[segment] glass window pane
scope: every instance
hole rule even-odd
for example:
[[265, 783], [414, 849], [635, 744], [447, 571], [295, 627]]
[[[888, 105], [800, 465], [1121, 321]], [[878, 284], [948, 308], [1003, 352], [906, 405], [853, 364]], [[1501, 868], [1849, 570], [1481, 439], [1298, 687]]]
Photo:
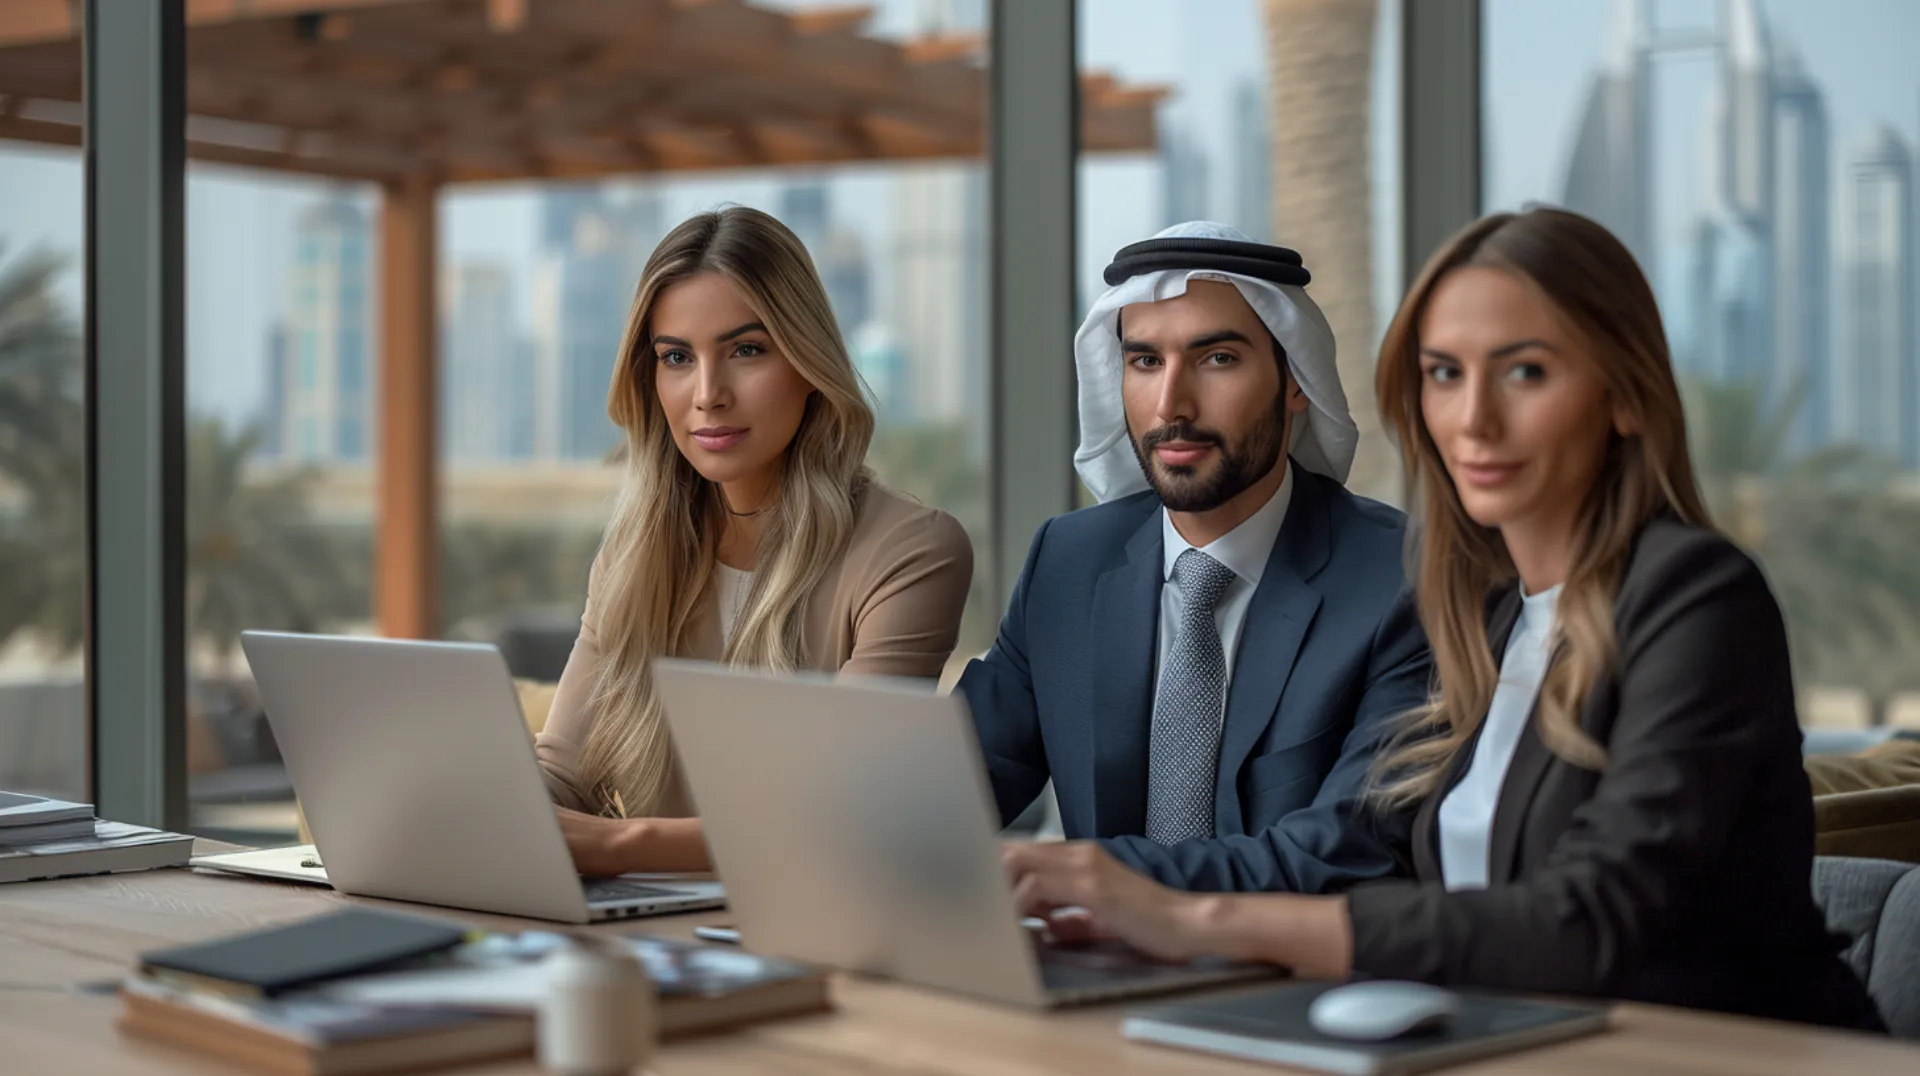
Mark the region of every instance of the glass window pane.
[[1862, 0], [1589, 0], [1543, 5], [1527, 0], [1486, 0], [1484, 31], [1485, 204], [1495, 210], [1536, 200], [1564, 204], [1608, 224], [1635, 251], [1659, 295], [1688, 408], [1695, 462], [1718, 523], [1760, 558], [1787, 616], [1806, 722], [1816, 725], [1919, 724], [1920, 562], [1911, 552], [1920, 530], [1914, 471], [1920, 467], [1920, 274], [1916, 273], [1914, 150], [1920, 142], [1920, 72], [1910, 54], [1920, 35], [1920, 5]]
[[[837, 322], [879, 415], [869, 463], [883, 483], [956, 516], [975, 542], [974, 585], [954, 665], [989, 646], [999, 611], [993, 606], [986, 462], [986, 169], [978, 155], [911, 161], [877, 140], [843, 164], [667, 170], [579, 182], [552, 181], [453, 186], [442, 194], [440, 309], [441, 584], [443, 630], [451, 637], [499, 641], [516, 675], [532, 680], [556, 680], [578, 628], [588, 574], [622, 472], [608, 457], [623, 439], [606, 414], [609, 387], [634, 291], [647, 257], [670, 229], [692, 214], [732, 203], [760, 208], [783, 220], [807, 246], [828, 291]], [[941, 37], [984, 64], [985, 1], [883, 0], [853, 32], [892, 44]], [[814, 0], [755, 0], [758, 8], [804, 16], [846, 11], [844, 4]], [[793, 92], [827, 78], [800, 70]], [[740, 116], [754, 130], [777, 117]]]
[[84, 699], [83, 622], [87, 548], [82, 344], [84, 231], [82, 162], [74, 149], [0, 141], [0, 787], [84, 801], [88, 782]]
[[1214, 0], [1205, 4], [1172, 4], [1148, 0], [1080, 0], [1078, 53], [1083, 72], [1168, 88], [1158, 110], [1158, 149], [1154, 154], [1083, 152], [1079, 169], [1079, 294], [1083, 312], [1104, 289], [1100, 274], [1117, 249], [1175, 223], [1201, 219], [1231, 224], [1255, 239], [1298, 249], [1314, 278], [1307, 291], [1326, 312], [1338, 342], [1340, 377], [1363, 436], [1349, 487], [1366, 495], [1398, 501], [1397, 459], [1372, 416], [1372, 372], [1375, 347], [1400, 292], [1399, 245], [1397, 3], [1300, 3], [1293, 0]]
[[262, 843], [291, 837], [297, 828], [292, 791], [238, 644], [242, 629], [357, 632], [370, 632], [375, 382], [370, 362], [377, 353], [371, 233], [377, 225], [377, 187], [191, 160], [187, 188], [187, 470], [188, 760], [192, 826], [198, 831]]

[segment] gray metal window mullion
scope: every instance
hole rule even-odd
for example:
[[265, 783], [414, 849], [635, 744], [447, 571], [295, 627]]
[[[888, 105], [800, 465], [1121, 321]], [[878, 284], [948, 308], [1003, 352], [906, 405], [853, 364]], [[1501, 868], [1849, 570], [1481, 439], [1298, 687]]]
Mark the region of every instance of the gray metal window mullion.
[[1033, 535], [1043, 521], [1074, 507], [1072, 456], [1077, 436], [1071, 339], [1078, 324], [1074, 297], [1078, 115], [1075, 0], [994, 0], [991, 13], [990, 102], [990, 257], [990, 496], [993, 507], [993, 547], [989, 559], [998, 603], [1008, 599]]
[[84, 12], [85, 120], [85, 237], [88, 554], [86, 657], [90, 794], [100, 817], [179, 830], [188, 825], [185, 756], [186, 676], [184, 578], [185, 513], [184, 304], [185, 31], [183, 0], [87, 0]]
[[1481, 0], [1397, 0], [1401, 5], [1402, 120], [1403, 275], [1410, 284], [1429, 257], [1452, 233], [1481, 214]]

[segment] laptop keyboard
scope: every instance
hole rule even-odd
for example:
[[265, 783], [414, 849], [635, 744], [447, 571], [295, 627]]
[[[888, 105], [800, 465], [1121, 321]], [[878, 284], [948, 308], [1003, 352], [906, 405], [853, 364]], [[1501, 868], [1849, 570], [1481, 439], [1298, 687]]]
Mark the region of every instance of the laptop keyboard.
[[585, 898], [589, 904], [606, 904], [645, 900], [666, 897], [675, 897], [685, 895], [680, 891], [614, 878], [583, 879]]
[[1130, 981], [1163, 979], [1190, 970], [1181, 966], [1156, 962], [1124, 946], [1110, 943], [1064, 946], [1040, 943], [1036, 947], [1044, 986], [1050, 990], [1077, 992], [1090, 989], [1108, 988]]

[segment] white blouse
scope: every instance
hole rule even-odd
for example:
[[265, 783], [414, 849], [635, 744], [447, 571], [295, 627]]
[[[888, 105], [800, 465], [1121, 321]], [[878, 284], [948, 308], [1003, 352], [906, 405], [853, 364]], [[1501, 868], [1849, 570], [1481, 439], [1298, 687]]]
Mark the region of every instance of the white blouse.
[[723, 644], [730, 642], [736, 625], [744, 606], [753, 578], [753, 572], [732, 568], [716, 561], [718, 591], [717, 596]]
[[1494, 812], [1517, 744], [1532, 711], [1550, 659], [1555, 612], [1560, 586], [1533, 596], [1522, 592], [1523, 609], [1506, 647], [1496, 688], [1465, 777], [1447, 793], [1438, 811], [1439, 855], [1443, 883], [1448, 890], [1485, 889], [1489, 878], [1489, 841]]

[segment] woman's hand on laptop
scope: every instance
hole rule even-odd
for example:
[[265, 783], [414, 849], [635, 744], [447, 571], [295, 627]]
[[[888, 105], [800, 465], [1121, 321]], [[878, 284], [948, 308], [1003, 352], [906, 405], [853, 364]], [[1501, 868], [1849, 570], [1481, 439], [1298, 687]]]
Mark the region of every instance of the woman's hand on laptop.
[[1158, 959], [1179, 961], [1208, 956], [1280, 964], [1308, 977], [1345, 978], [1350, 973], [1352, 937], [1345, 898], [1286, 894], [1192, 894], [1169, 889], [1121, 864], [1095, 842], [1076, 841], [1044, 844], [1005, 844], [1002, 852], [1021, 915], [1044, 917], [1053, 936], [1062, 940], [1118, 939]]
[[578, 874], [591, 877], [607, 877], [634, 872], [690, 873], [711, 871], [711, 863], [698, 819], [627, 819], [599, 817], [562, 807], [555, 807], [559, 822]]

